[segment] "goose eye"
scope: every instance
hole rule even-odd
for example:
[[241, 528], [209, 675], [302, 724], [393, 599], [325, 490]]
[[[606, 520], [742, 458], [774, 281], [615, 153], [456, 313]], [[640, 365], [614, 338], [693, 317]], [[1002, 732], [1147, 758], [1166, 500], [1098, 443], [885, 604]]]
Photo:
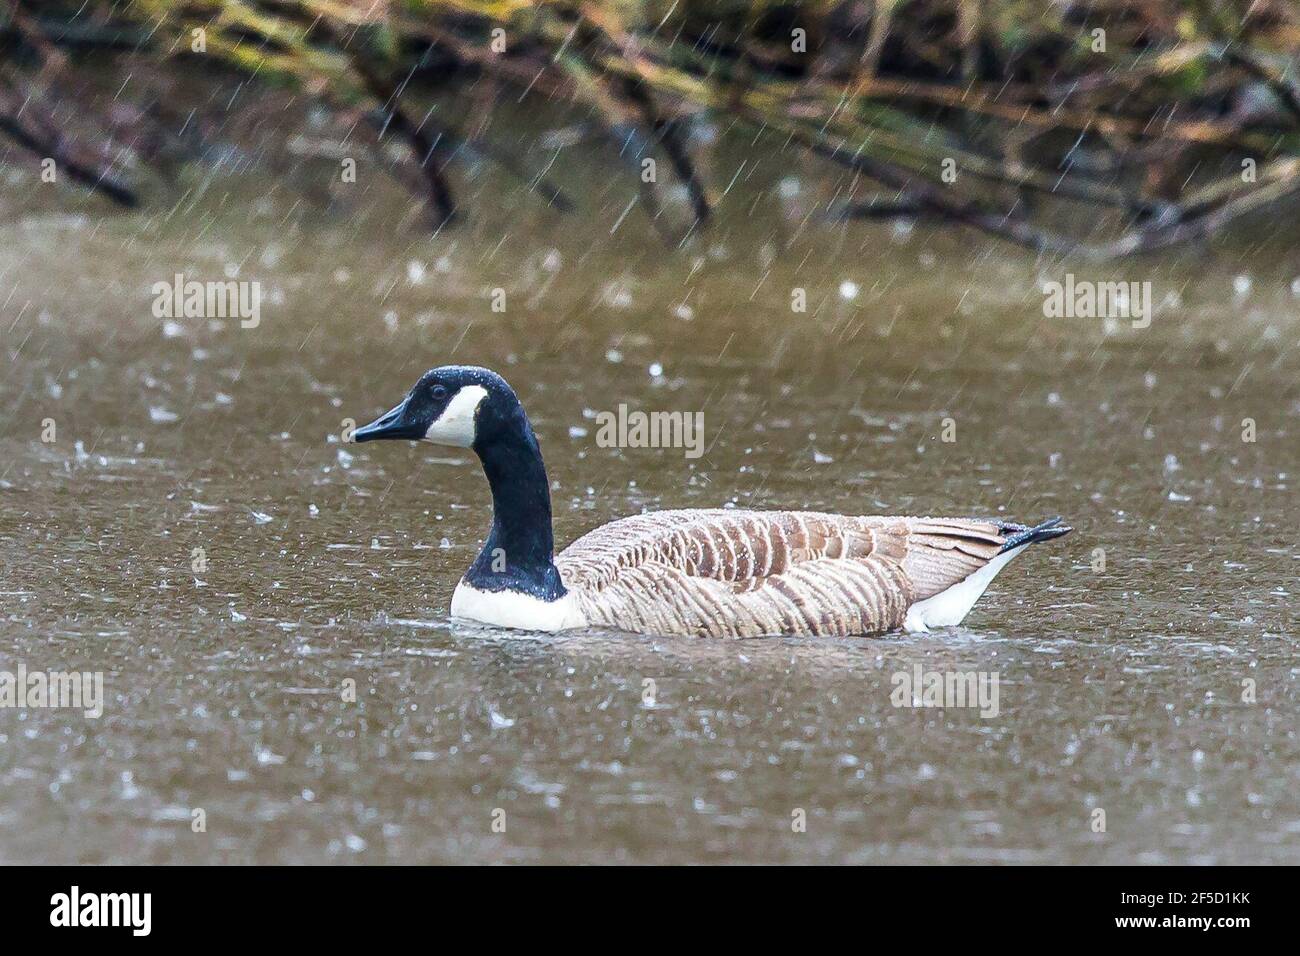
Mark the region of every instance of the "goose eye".
[[447, 395], [447, 390], [445, 386], [441, 385], [436, 385], [432, 388], [431, 393], [432, 397], [436, 400], [444, 399]]

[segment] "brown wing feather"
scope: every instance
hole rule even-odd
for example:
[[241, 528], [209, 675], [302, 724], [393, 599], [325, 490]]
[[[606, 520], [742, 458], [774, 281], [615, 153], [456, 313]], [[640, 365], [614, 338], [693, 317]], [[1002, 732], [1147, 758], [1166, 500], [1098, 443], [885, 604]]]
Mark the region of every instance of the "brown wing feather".
[[998, 553], [1005, 541], [1002, 523], [962, 519], [863, 517], [804, 512], [695, 510], [658, 512], [621, 519], [585, 534], [557, 557], [557, 567], [591, 623], [638, 632], [736, 637], [778, 633], [835, 636], [882, 633], [900, 626], [909, 606], [964, 579]]
[[923, 519], [906, 519], [909, 529], [907, 554], [903, 561], [903, 566], [916, 591], [916, 601], [928, 598], [963, 580], [998, 554], [1006, 540], [1000, 529], [1005, 528], [1003, 524], [965, 519]]

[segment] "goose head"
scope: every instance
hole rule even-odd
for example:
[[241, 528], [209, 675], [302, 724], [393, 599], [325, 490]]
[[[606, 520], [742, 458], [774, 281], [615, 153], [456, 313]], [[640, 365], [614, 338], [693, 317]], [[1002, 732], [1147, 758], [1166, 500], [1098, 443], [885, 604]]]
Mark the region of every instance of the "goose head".
[[[490, 534], [465, 579], [471, 586], [488, 591], [511, 590], [547, 601], [556, 600], [566, 593], [553, 560], [550, 490], [540, 448], [519, 399], [505, 380], [489, 369], [470, 366], [442, 366], [426, 372], [398, 405], [375, 421], [353, 432], [355, 442], [389, 439], [421, 440], [443, 445], [472, 449], [479, 459], [492, 493], [493, 522]], [[504, 556], [505, 566], [501, 568], [498, 558]]]
[[489, 369], [471, 366], [442, 366], [430, 370], [421, 376], [402, 401], [384, 415], [354, 432], [355, 442], [389, 439], [421, 440], [442, 445], [477, 449], [510, 422], [521, 410], [517, 397], [505, 380]]

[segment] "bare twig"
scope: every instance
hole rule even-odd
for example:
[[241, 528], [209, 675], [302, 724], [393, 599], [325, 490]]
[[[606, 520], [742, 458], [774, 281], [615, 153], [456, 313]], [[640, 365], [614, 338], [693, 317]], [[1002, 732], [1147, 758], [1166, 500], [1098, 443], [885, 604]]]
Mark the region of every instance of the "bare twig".
[[[438, 215], [438, 226], [448, 224], [456, 219], [457, 212], [451, 189], [442, 169], [452, 156], [450, 140], [429, 123], [416, 124], [401, 107], [399, 88], [376, 73], [359, 56], [353, 55], [353, 68], [371, 94], [379, 103], [385, 118], [379, 129], [381, 137], [389, 127], [409, 143], [414, 151], [422, 174], [428, 186], [431, 200]], [[435, 131], [431, 136], [430, 127]]]
[[71, 143], [49, 123], [38, 116], [39, 103], [33, 98], [25, 96], [12, 85], [17, 81], [5, 76], [0, 83], [0, 130], [24, 150], [41, 159], [49, 159], [72, 180], [86, 186], [125, 208], [134, 208], [140, 204], [134, 189], [119, 178], [108, 168], [76, 154]]

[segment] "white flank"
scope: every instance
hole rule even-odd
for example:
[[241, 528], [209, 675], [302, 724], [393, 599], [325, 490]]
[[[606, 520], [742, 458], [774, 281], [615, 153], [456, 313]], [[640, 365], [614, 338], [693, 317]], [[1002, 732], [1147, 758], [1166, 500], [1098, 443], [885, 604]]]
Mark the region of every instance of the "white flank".
[[925, 632], [930, 627], [956, 626], [961, 623], [973, 606], [1002, 568], [1026, 547], [1022, 546], [996, 556], [983, 567], [958, 583], [935, 595], [912, 605], [909, 609], [903, 625], [904, 630], [910, 632]]
[[485, 591], [477, 589], [462, 580], [456, 587], [451, 604], [451, 616], [500, 627], [546, 632], [552, 632], [584, 626], [584, 622], [571, 593], [555, 601], [545, 601], [531, 595], [512, 591]]
[[486, 389], [478, 385], [469, 385], [463, 387], [453, 396], [441, 415], [428, 427], [424, 440], [437, 444], [459, 447], [471, 447], [475, 439], [475, 417], [478, 406], [487, 395]]

